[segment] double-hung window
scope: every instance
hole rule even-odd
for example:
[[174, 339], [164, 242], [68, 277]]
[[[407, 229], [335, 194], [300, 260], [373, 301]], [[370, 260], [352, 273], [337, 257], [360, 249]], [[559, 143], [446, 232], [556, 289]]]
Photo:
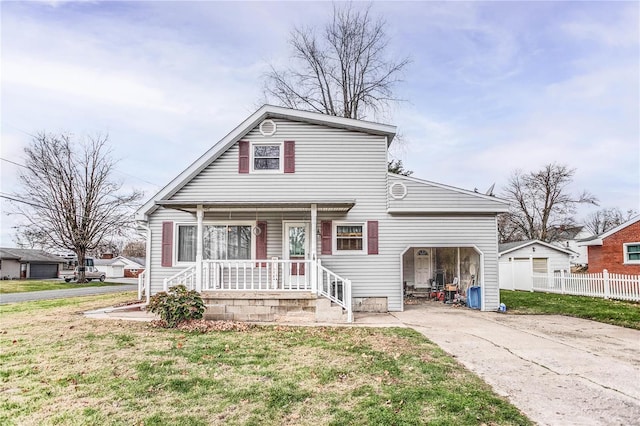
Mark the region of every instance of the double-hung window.
[[624, 263], [629, 264], [640, 264], [640, 242], [636, 242], [632, 243], [624, 243]]
[[364, 240], [365, 240], [364, 229], [364, 223], [338, 223], [336, 226], [336, 252], [363, 252], [365, 247]]
[[252, 146], [252, 165], [253, 171], [275, 171], [277, 172], [282, 171], [282, 143], [254, 143]]
[[197, 230], [197, 225], [177, 225], [177, 262], [195, 262], [196, 258]]

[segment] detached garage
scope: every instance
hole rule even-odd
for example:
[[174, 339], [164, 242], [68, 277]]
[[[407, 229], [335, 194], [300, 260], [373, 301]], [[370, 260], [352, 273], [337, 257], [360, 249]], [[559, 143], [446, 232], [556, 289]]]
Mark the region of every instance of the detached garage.
[[62, 258], [40, 250], [9, 248], [0, 248], [0, 278], [13, 279], [43, 279], [58, 278], [58, 274], [61, 267], [66, 261]]
[[533, 285], [532, 274], [547, 274], [561, 271], [570, 272], [571, 258], [578, 255], [571, 250], [538, 240], [529, 240], [516, 242], [499, 244], [499, 289], [532, 291]]

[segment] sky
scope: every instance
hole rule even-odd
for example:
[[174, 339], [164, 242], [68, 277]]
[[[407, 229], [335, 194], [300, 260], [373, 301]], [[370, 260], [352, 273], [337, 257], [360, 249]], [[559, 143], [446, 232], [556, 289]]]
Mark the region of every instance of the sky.
[[[578, 220], [600, 208], [640, 209], [640, 5], [636, 2], [372, 2], [372, 12], [386, 21], [389, 59], [411, 58], [395, 91], [403, 101], [395, 105], [383, 120], [398, 127], [402, 142], [391, 145], [391, 158], [400, 159], [415, 177], [484, 193], [495, 182], [497, 195], [515, 170], [534, 171], [554, 162], [576, 170], [569, 192], [589, 191], [599, 199], [600, 206], [580, 207]], [[19, 191], [16, 177], [24, 160], [23, 151], [37, 132], [69, 132], [78, 137], [108, 133], [113, 157], [118, 160], [114, 177], [123, 182], [123, 189], [142, 189], [148, 199], [263, 104], [263, 77], [271, 64], [277, 67], [288, 64], [291, 51], [287, 41], [293, 27], [320, 26], [332, 16], [331, 2], [65, 2], [6, 2], [1, 2], [0, 101], [0, 192], [7, 194]], [[0, 246], [15, 246], [12, 227], [18, 223], [5, 199], [0, 199]]]

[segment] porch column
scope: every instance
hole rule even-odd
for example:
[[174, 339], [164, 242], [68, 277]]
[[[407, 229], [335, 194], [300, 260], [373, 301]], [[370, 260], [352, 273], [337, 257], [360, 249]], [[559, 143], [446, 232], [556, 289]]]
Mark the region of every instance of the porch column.
[[202, 268], [203, 252], [203, 224], [204, 212], [203, 205], [197, 205], [196, 215], [197, 219], [197, 233], [196, 256], [196, 281], [195, 290], [201, 293], [202, 289], [202, 282], [203, 272]]
[[[317, 259], [317, 204], [311, 204], [311, 212], [310, 237], [311, 260], [316, 263]], [[313, 293], [317, 292], [317, 268], [315, 266], [311, 268], [311, 286]]]

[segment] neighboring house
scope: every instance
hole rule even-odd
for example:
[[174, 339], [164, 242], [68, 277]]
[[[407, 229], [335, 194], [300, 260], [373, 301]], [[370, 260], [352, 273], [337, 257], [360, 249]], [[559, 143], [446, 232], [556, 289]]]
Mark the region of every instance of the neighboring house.
[[540, 274], [545, 274], [562, 271], [570, 273], [571, 257], [577, 255], [572, 250], [538, 240], [527, 240], [516, 242], [499, 244], [499, 283], [501, 289], [520, 290], [532, 291], [533, 286], [532, 277], [533, 273]]
[[579, 245], [586, 246], [588, 250], [588, 272], [591, 273], [601, 272], [605, 269], [612, 273], [627, 274], [640, 274], [640, 215], [636, 215], [626, 222], [598, 236], [579, 242]]
[[571, 261], [571, 265], [576, 266], [585, 266], [588, 262], [588, 255], [587, 248], [578, 244], [581, 241], [593, 235], [587, 230], [585, 226], [572, 226], [570, 227], [565, 227], [555, 230], [555, 232], [553, 244], [557, 245], [563, 248], [573, 251], [576, 255], [572, 255]]
[[[273, 319], [274, 309], [268, 309], [265, 290], [283, 293], [284, 298], [297, 296], [331, 300], [347, 310], [403, 311], [404, 283], [428, 288], [438, 273], [447, 284], [458, 277], [462, 288], [474, 284], [481, 287], [481, 310], [497, 310], [499, 304], [496, 214], [508, 210], [508, 203], [494, 197], [415, 178], [387, 173], [387, 150], [397, 131], [393, 126], [265, 105], [249, 117], [209, 150], [138, 210], [136, 216], [147, 233], [147, 269], [144, 283], [152, 294], [179, 283], [187, 283], [211, 300], [225, 298], [216, 304], [219, 317], [240, 319], [229, 306], [238, 298], [249, 298], [256, 308], [251, 319]], [[303, 311], [313, 308], [312, 303], [300, 303]]]
[[41, 250], [10, 248], [0, 248], [0, 278], [5, 279], [22, 279], [31, 278], [35, 279], [52, 278], [57, 278], [59, 272], [65, 263], [64, 259], [50, 254]]
[[105, 259], [95, 259], [94, 262], [95, 267], [100, 271], [105, 273], [108, 278], [116, 278], [129, 277], [136, 278], [144, 269], [144, 260], [137, 258], [131, 258], [123, 256], [115, 256], [117, 257]]

